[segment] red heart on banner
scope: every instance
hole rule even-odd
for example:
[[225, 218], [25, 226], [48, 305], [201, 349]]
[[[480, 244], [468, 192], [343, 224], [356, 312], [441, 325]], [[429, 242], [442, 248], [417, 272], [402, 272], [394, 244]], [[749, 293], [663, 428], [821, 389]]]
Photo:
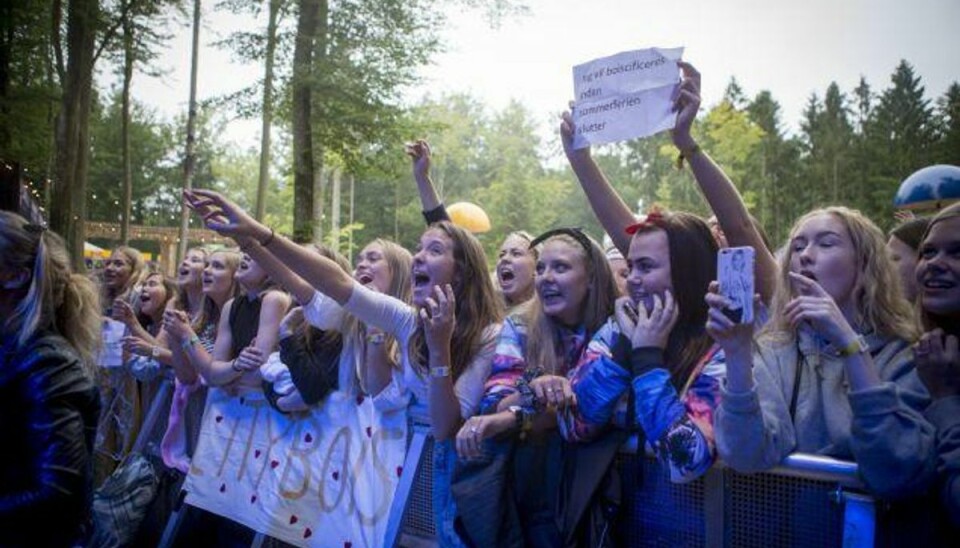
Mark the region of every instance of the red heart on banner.
[[219, 423], [223, 420], [223, 416], [221, 416], [219, 415], [215, 417], [216, 422]]
[[312, 532], [310, 528], [306, 528], [303, 534], [303, 538], [309, 538], [311, 535], [312, 537]]
[[307, 443], [311, 443], [313, 440], [313, 438], [311, 434], [309, 433], [307, 433], [304, 438], [305, 442]]
[[252, 505], [253, 502], [254, 504], [257, 499], [257, 495], [255, 494], [251, 496], [250, 501]]
[[258, 448], [256, 451], [255, 449], [254, 455], [255, 459], [259, 457], [261, 453], [261, 452]]
[[368, 437], [372, 437], [372, 428], [369, 426], [367, 426], [365, 430]]
[[362, 394], [358, 394], [356, 397], [356, 403], [357, 405], [361, 405], [363, 402], [365, 398], [366, 397]]
[[272, 460], [270, 463], [271, 468], [274, 469], [279, 465], [279, 462], [275, 460]]
[[289, 520], [289, 524], [292, 525], [298, 522], [298, 517], [295, 515], [291, 515], [290, 519]]
[[220, 489], [219, 487], [219, 492], [224, 493], [226, 489], [225, 486], [225, 484], [221, 484]]
[[401, 466], [397, 466], [396, 469], [396, 473], [397, 477], [399, 477], [401, 476], [403, 471], [403, 467]]
[[332, 478], [336, 481], [338, 481], [339, 477], [339, 471], [333, 471], [332, 474]]

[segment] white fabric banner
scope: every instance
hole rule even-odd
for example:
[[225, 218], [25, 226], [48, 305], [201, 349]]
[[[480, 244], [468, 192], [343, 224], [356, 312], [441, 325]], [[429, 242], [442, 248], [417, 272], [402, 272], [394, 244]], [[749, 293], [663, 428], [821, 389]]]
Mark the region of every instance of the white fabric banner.
[[674, 94], [679, 81], [679, 72], [676, 63], [682, 56], [683, 48], [651, 48], [621, 53], [575, 66], [573, 71], [576, 102], [572, 114], [576, 129], [573, 146], [578, 149], [586, 146], [643, 137], [674, 127], [676, 114], [672, 109]]
[[285, 415], [275, 411], [259, 393], [237, 398], [213, 387], [209, 392], [198, 444], [185, 485], [188, 503], [245, 525], [256, 531], [298, 546], [382, 546], [389, 512], [405, 456], [407, 418], [405, 410], [381, 412], [376, 409], [371, 398], [351, 397], [339, 392], [330, 395], [323, 404], [308, 413]]

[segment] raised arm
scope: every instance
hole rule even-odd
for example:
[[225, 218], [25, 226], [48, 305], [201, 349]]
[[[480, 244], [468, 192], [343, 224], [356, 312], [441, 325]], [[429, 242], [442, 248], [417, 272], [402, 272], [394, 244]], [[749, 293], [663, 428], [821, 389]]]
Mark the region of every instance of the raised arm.
[[234, 203], [216, 192], [204, 190], [194, 190], [184, 192], [186, 204], [200, 214], [209, 228], [229, 237], [242, 241], [245, 245], [252, 240], [260, 245], [251, 244], [248, 251], [255, 260], [261, 261], [267, 253], [272, 254], [280, 262], [315, 288], [335, 300], [342, 305], [349, 300], [356, 282], [333, 261], [301, 246], [278, 234], [272, 229], [256, 221]]
[[411, 157], [414, 178], [416, 182], [425, 220], [429, 224], [445, 220], [450, 220], [445, 208], [437, 195], [435, 187], [430, 176], [431, 158], [430, 145], [423, 139], [406, 145], [406, 153]]
[[679, 65], [683, 73], [683, 78], [676, 103], [678, 114], [675, 128], [672, 132], [672, 140], [688, 164], [705, 198], [716, 216], [730, 246], [750, 246], [756, 250], [757, 288], [764, 302], [769, 303], [775, 290], [777, 266], [775, 258], [764, 242], [759, 232], [753, 223], [741, 196], [733, 183], [716, 163], [699, 146], [690, 131], [701, 102], [700, 93], [701, 76], [691, 64], [680, 61]]
[[636, 221], [630, 209], [612, 186], [592, 157], [589, 148], [573, 149], [573, 142], [575, 127], [571, 114], [564, 111], [560, 127], [560, 134], [566, 156], [586, 195], [594, 213], [613, 242], [623, 255], [627, 256], [629, 250], [630, 236], [626, 234], [625, 229]]

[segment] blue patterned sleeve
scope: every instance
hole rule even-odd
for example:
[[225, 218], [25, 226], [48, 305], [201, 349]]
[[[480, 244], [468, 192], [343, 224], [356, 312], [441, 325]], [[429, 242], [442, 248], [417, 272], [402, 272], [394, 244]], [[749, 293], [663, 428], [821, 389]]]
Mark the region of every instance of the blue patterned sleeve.
[[682, 395], [678, 393], [671, 380], [669, 371], [660, 363], [632, 379], [635, 396], [634, 415], [637, 423], [642, 428], [658, 458], [669, 469], [671, 481], [678, 482], [692, 481], [703, 474], [714, 462], [716, 453], [713, 428], [713, 414], [719, 402], [720, 381], [724, 372], [722, 352], [716, 352], [708, 362], [693, 372], [694, 379]]

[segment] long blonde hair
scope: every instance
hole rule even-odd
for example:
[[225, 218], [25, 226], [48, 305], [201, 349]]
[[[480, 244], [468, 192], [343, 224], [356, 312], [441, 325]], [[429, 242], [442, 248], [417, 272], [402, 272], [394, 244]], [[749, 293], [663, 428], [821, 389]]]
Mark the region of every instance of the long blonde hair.
[[115, 299], [128, 299], [135, 287], [139, 285], [143, 280], [148, 272], [147, 271], [146, 263], [140, 251], [134, 248], [127, 246], [119, 246], [112, 251], [111, 256], [118, 253], [122, 255], [130, 262], [131, 268], [130, 276], [122, 288], [114, 294], [112, 294], [106, 284], [102, 283], [100, 289], [101, 305], [106, 309], [111, 308]]
[[92, 376], [96, 355], [101, 341], [100, 306], [97, 287], [88, 277], [71, 272], [69, 255], [61, 237], [37, 225], [29, 224], [23, 217], [10, 212], [0, 211], [0, 268], [8, 272], [27, 271], [30, 277], [25, 294], [11, 315], [3, 321], [3, 334], [16, 334], [16, 347], [21, 348], [40, 330], [53, 330], [65, 338], [78, 353], [86, 369]]
[[[588, 274], [588, 289], [583, 306], [583, 320], [581, 324], [585, 329], [587, 342], [593, 336], [613, 313], [618, 291], [614, 277], [602, 248], [597, 242], [585, 234], [582, 242], [567, 234], [559, 234], [548, 238], [541, 244], [541, 248], [551, 241], [562, 241], [577, 251], [580, 258], [584, 263]], [[541, 367], [546, 374], [565, 375], [566, 369], [576, 364], [562, 364], [564, 350], [561, 328], [555, 320], [544, 313], [541, 300], [535, 290], [533, 297], [518, 311], [522, 320], [528, 327], [525, 357], [528, 367]]]
[[[919, 337], [919, 327], [913, 310], [902, 294], [900, 283], [887, 249], [884, 233], [869, 219], [859, 211], [841, 206], [832, 206], [811, 211], [797, 220], [790, 232], [788, 242], [792, 240], [801, 227], [811, 218], [822, 215], [831, 215], [845, 227], [854, 248], [856, 265], [858, 269], [854, 297], [856, 303], [859, 326], [852, 327], [867, 333], [873, 332], [886, 337], [896, 337], [912, 342]], [[789, 274], [793, 248], [788, 244], [780, 262], [777, 288], [772, 301], [770, 320], [765, 332], [782, 338], [792, 338], [794, 334], [784, 312], [787, 305], [794, 297]]]

